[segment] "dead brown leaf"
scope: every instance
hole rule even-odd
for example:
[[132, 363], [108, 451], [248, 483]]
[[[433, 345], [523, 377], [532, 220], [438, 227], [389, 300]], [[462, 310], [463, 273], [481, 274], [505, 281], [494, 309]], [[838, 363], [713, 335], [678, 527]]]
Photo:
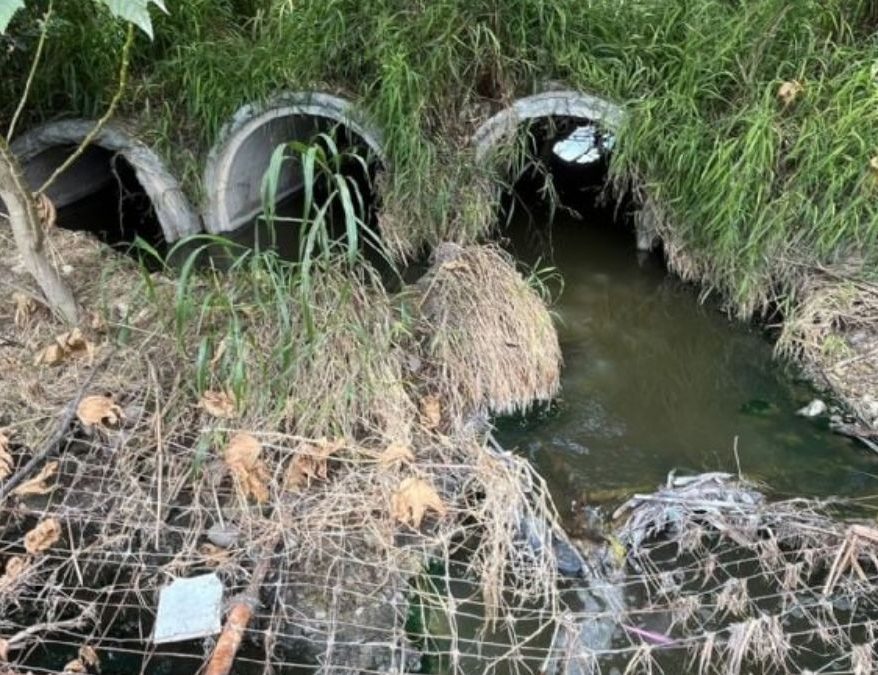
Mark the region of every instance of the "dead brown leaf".
[[435, 429], [441, 424], [441, 404], [438, 398], [432, 395], [429, 395], [422, 398], [420, 402], [420, 409], [424, 424], [429, 429]]
[[91, 360], [94, 354], [94, 346], [82, 334], [79, 328], [74, 328], [72, 331], [56, 336], [53, 342], [38, 353], [35, 358], [35, 365], [55, 365], [68, 358], [77, 358], [86, 356]]
[[414, 462], [415, 458], [413, 453], [409, 446], [399, 443], [391, 443], [378, 457], [379, 462], [384, 466], [390, 466], [397, 463], [409, 463]]
[[52, 547], [59, 539], [61, 534], [61, 526], [57, 519], [53, 518], [47, 518], [36, 525], [33, 529], [26, 533], [24, 540], [24, 546], [29, 555], [34, 555], [45, 551]]
[[206, 563], [212, 567], [217, 567], [228, 561], [230, 557], [230, 553], [229, 551], [211, 543], [204, 543], [199, 548], [199, 554], [204, 558]]
[[778, 89], [777, 95], [784, 106], [789, 106], [799, 97], [804, 90], [804, 84], [798, 80], [784, 81]]
[[95, 332], [102, 333], [106, 333], [108, 329], [108, 325], [104, 316], [99, 311], [92, 311], [90, 314], [90, 320], [89, 322], [91, 327]]
[[415, 528], [419, 528], [427, 509], [433, 510], [441, 516], [446, 514], [447, 510], [440, 496], [432, 486], [421, 478], [409, 477], [402, 481], [399, 487], [392, 497], [391, 502], [391, 512], [396, 519]]
[[100, 660], [96, 650], [92, 647], [88, 645], [85, 645], [80, 648], [79, 653], [80, 659], [89, 666], [95, 667], [99, 665]]
[[58, 468], [58, 461], [51, 461], [46, 464], [37, 475], [23, 482], [12, 491], [12, 494], [20, 497], [24, 497], [47, 494], [55, 489], [55, 484], [49, 485], [49, 481], [56, 475]]
[[335, 439], [331, 441], [324, 438], [313, 444], [305, 444], [299, 448], [299, 453], [295, 456], [286, 470], [285, 479], [285, 487], [292, 488], [309, 486], [312, 480], [325, 480], [328, 475], [328, 468], [327, 459], [346, 446], [344, 439]]
[[243, 492], [245, 496], [252, 496], [257, 502], [263, 503], [269, 499], [269, 493], [267, 483], [270, 476], [267, 468], [260, 457], [262, 448], [261, 443], [252, 435], [245, 433], [239, 433], [232, 437], [224, 453], [224, 460], [231, 472], [237, 485]]
[[199, 403], [199, 407], [203, 408], [206, 412], [215, 417], [229, 419], [237, 417], [236, 403], [234, 398], [228, 392], [209, 390], [204, 392]]
[[9, 437], [0, 430], [0, 480], [5, 480], [10, 474], [11, 476], [14, 466], [14, 459], [9, 451], [10, 443]]
[[81, 423], [87, 427], [97, 426], [102, 427], [118, 425], [124, 418], [123, 410], [114, 401], [112, 395], [92, 395], [82, 399], [77, 408], [77, 416]]
[[14, 312], [14, 322], [15, 326], [21, 328], [27, 324], [35, 312], [39, 309], [40, 305], [33, 296], [20, 292], [15, 292], [11, 295], [15, 307]]
[[87, 673], [88, 669], [81, 659], [77, 658], [69, 662], [65, 665], [63, 669], [62, 674], [73, 673]]
[[15, 582], [27, 569], [27, 560], [20, 556], [12, 556], [7, 561], [4, 574], [0, 578], [0, 590], [9, 589]]

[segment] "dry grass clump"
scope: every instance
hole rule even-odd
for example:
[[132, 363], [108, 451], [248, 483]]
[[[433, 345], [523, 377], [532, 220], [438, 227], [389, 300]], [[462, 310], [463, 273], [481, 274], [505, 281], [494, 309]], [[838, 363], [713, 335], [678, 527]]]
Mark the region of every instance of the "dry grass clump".
[[526, 409], [534, 402], [551, 399], [558, 392], [562, 357], [556, 331], [550, 314], [539, 295], [519, 274], [510, 258], [494, 246], [463, 247], [446, 242], [435, 249], [431, 269], [419, 283], [421, 295], [421, 310], [426, 326], [422, 349], [432, 374], [428, 379], [431, 390], [459, 417], [490, 412], [505, 414]]
[[878, 428], [878, 396], [875, 391], [875, 383], [878, 379], [878, 283], [861, 279], [855, 271], [858, 266], [839, 265], [835, 268], [818, 268], [809, 270], [799, 282], [777, 344], [777, 350], [782, 354], [799, 359], [814, 376], [825, 381], [865, 423], [873, 428]]

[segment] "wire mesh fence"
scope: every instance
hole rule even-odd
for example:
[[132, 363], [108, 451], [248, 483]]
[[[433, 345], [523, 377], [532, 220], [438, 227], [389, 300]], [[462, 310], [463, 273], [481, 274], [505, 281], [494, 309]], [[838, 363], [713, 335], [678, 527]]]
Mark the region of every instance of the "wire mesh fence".
[[[8, 672], [196, 673], [204, 670], [216, 646], [216, 636], [159, 645], [152, 641], [159, 594], [172, 580], [213, 573], [222, 581], [227, 609], [243, 596], [261, 563], [258, 599], [234, 661], [234, 673], [372, 673], [403, 672], [528, 674], [817, 672], [874, 673], [878, 601], [878, 529], [836, 517], [840, 505], [802, 500], [769, 502], [752, 485], [721, 473], [673, 480], [656, 493], [636, 496], [616, 513], [613, 527], [591, 539], [573, 540], [561, 529], [544, 484], [527, 463], [478, 436], [450, 439], [422, 430], [416, 460], [383, 462], [379, 448], [340, 439], [328, 455], [323, 440], [250, 432], [261, 444], [259, 472], [267, 498], [258, 501], [221, 453], [194, 442], [190, 430], [157, 435], [154, 394], [146, 393], [138, 405], [143, 414], [114, 430], [78, 428], [37, 476], [6, 497], [0, 509], [0, 644]], [[399, 515], [400, 484], [412, 477], [433, 488], [441, 501], [421, 504], [419, 517]], [[312, 474], [290, 484], [290, 468], [316, 461]], [[212, 428], [223, 439], [241, 430]]]

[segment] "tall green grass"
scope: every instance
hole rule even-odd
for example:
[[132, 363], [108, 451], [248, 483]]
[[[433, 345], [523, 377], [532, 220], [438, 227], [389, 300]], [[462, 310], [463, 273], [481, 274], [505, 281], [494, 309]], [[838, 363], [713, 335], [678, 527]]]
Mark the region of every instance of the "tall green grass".
[[[680, 242], [703, 262], [707, 281], [727, 294], [746, 315], [784, 286], [785, 259], [826, 262], [857, 252], [867, 274], [876, 262], [876, 181], [867, 163], [878, 150], [878, 89], [875, 74], [878, 10], [869, 0], [555, 0], [255, 0], [247, 1], [177, 3], [157, 27], [158, 41], [138, 44], [135, 91], [127, 112], [141, 120], [152, 141], [182, 162], [193, 186], [204, 153], [230, 115], [242, 104], [284, 89], [322, 88], [341, 91], [359, 101], [385, 134], [389, 171], [383, 183], [383, 203], [409, 253], [444, 238], [473, 239], [494, 224], [485, 169], [474, 165], [465, 143], [476, 124], [498, 105], [556, 81], [618, 101], [628, 111], [611, 170], [618, 181], [635, 175], [662, 204]], [[42, 115], [93, 111], [104, 98], [118, 29], [83, 10], [64, 9], [75, 20], [58, 40], [34, 99]], [[801, 80], [805, 91], [788, 107], [775, 96], [782, 81]], [[3, 72], [20, 72], [23, 59], [6, 59]], [[4, 98], [15, 82], [3, 83]]]

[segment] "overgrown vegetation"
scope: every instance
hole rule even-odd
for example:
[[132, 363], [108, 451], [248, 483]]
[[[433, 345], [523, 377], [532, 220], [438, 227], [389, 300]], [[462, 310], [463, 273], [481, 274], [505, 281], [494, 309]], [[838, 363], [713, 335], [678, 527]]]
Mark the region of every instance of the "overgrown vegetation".
[[[727, 293], [743, 316], [761, 308], [789, 284], [787, 260], [825, 262], [862, 251], [862, 274], [873, 268], [878, 230], [875, 169], [869, 167], [878, 131], [878, 89], [874, 56], [877, 9], [867, 0], [768, 0], [764, 2], [656, 0], [620, 3], [610, 0], [546, 3], [540, 0], [404, 2], [399, 0], [195, 1], [174, 6], [170, 16], [157, 17], [157, 42], [139, 41], [135, 62], [139, 86], [127, 109], [168, 153], [187, 159], [190, 184], [200, 170], [198, 160], [232, 112], [244, 103], [286, 89], [328, 88], [342, 90], [359, 99], [385, 133], [391, 169], [384, 204], [395, 232], [405, 230], [406, 252], [449, 238], [472, 240], [493, 225], [492, 209], [482, 207], [490, 192], [472, 189], [478, 170], [460, 157], [473, 126], [498, 104], [555, 80], [623, 103], [629, 115], [620, 133], [611, 173], [618, 183], [634, 180], [660, 202], [675, 237], [699, 263], [704, 281]], [[40, 116], [64, 113], [94, 114], [105, 102], [114, 62], [110, 56], [123, 38], [121, 29], [88, 3], [65, 3], [53, 28], [58, 35], [46, 55], [47, 73], [33, 94]], [[22, 17], [14, 49], [0, 57], [3, 72], [19, 73], [33, 45], [31, 22]], [[0, 99], [7, 101], [17, 78], [3, 78]]]

